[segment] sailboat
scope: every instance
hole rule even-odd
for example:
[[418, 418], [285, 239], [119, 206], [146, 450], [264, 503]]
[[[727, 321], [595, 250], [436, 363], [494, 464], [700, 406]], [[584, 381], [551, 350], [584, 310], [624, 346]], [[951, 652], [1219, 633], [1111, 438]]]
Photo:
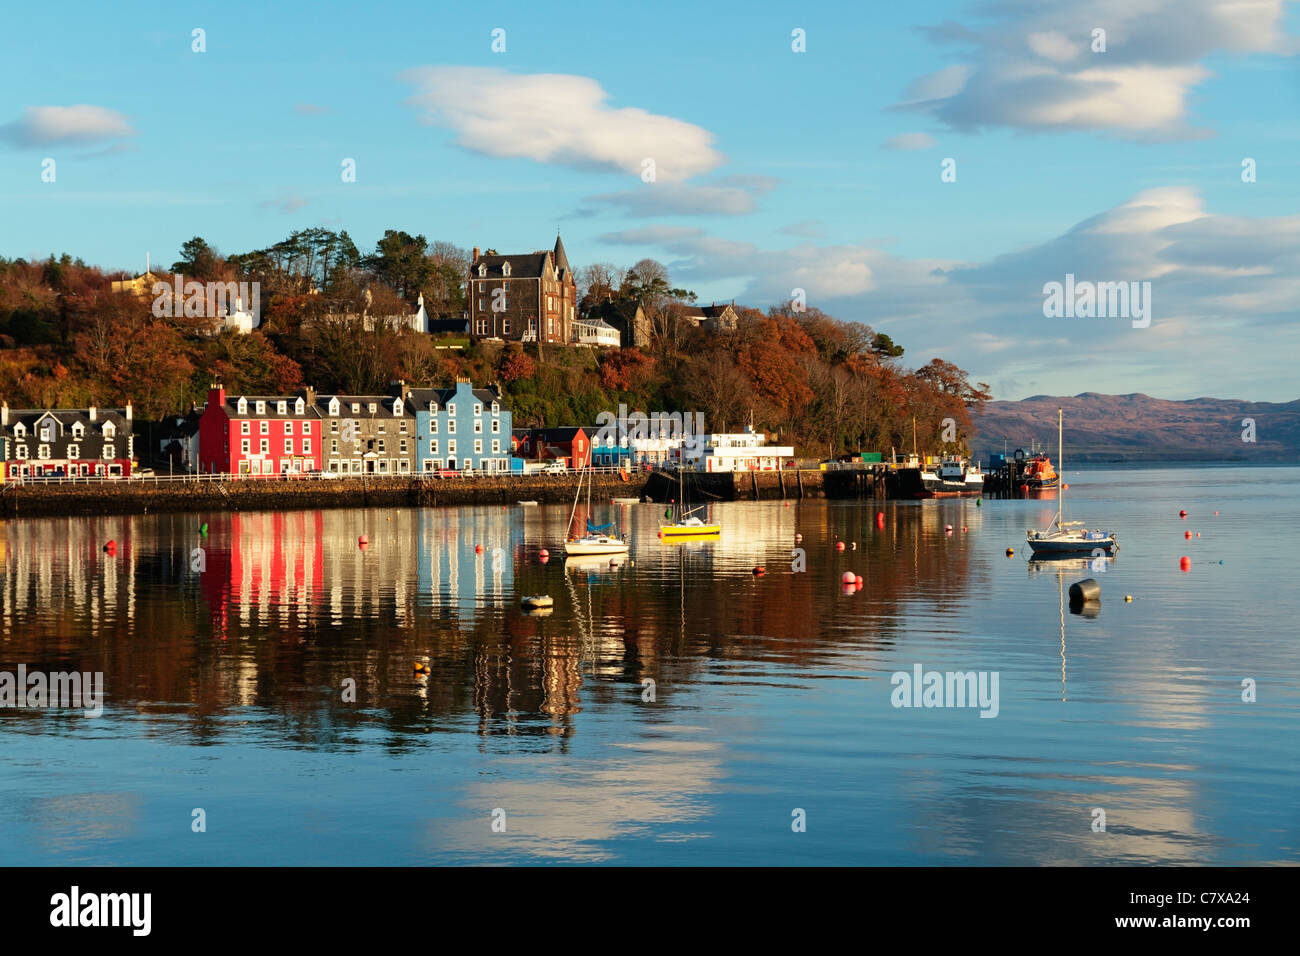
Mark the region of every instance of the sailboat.
[[[1058, 508], [1053, 525], [1047, 530], [1027, 530], [1027, 544], [1036, 555], [1091, 553], [1110, 554], [1118, 550], [1115, 532], [1096, 530], [1083, 530], [1084, 522], [1070, 522], [1064, 520], [1063, 500], [1065, 484], [1063, 480], [1057, 484]], [[1063, 410], [1058, 409], [1058, 462], [1063, 462]]]
[[588, 474], [587, 485], [587, 495], [588, 515], [590, 512], [591, 481], [588, 468], [585, 462], [579, 473], [579, 479], [573, 507], [570, 518], [568, 536], [564, 546], [567, 555], [601, 555], [627, 553], [629, 549], [627, 539], [609, 531], [613, 526], [613, 522], [597, 526], [588, 519], [586, 523], [586, 533], [577, 537], [573, 533], [573, 525], [578, 501], [582, 491], [584, 473]]
[[674, 540], [715, 536], [720, 535], [721, 527], [717, 524], [708, 524], [693, 513], [703, 510], [703, 505], [687, 511], [684, 498], [684, 484], [683, 469], [678, 466], [679, 492], [676, 505], [665, 512], [665, 517], [672, 523], [660, 525], [660, 537], [664, 540]]

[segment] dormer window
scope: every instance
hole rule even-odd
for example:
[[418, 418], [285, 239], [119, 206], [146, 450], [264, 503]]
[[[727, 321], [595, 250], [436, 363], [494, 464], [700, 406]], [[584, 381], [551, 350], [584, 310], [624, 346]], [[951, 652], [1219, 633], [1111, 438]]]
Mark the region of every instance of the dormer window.
[[105, 439], [112, 439], [115, 433], [115, 429], [112, 423], [109, 422], [104, 424], [103, 434]]
[[85, 428], [80, 422], [74, 424], [72, 429], [73, 437], [79, 439], [84, 437]]
[[485, 263], [481, 263], [479, 267], [479, 277], [486, 277], [487, 273], [487, 267]]
[[511, 274], [511, 268], [508, 261], [503, 263], [502, 268], [502, 273], [504, 277], [509, 277]]
[[14, 430], [15, 437], [20, 439], [25, 438], [26, 432], [25, 426], [20, 423], [15, 425]]
[[279, 401], [277, 404], [277, 414], [283, 415], [287, 414], [287, 401]]
[[241, 397], [237, 403], [237, 413], [241, 415], [247, 414], [248, 408], [247, 400]]
[[42, 424], [40, 432], [40, 442], [52, 442], [54, 439], [54, 428], [51, 422], [47, 421]]
[[360, 412], [360, 404], [354, 401], [351, 405], [351, 411], [355, 414]]
[[336, 397], [329, 401], [328, 411], [330, 416], [337, 416], [340, 412], [340, 404]]
[[438, 410], [438, 403], [435, 401], [430, 401], [428, 404], [429, 412], [432, 414], [436, 414]]
[[371, 414], [375, 414], [377, 411], [377, 403], [368, 403], [368, 412]]
[[300, 398], [295, 401], [295, 415], [300, 415], [304, 414], [305, 407], [303, 399]]
[[403, 413], [403, 404], [401, 399], [395, 399], [393, 405], [393, 414], [400, 417]]
[[491, 411], [494, 416], [499, 414], [499, 405], [497, 402], [493, 402], [491, 406]]

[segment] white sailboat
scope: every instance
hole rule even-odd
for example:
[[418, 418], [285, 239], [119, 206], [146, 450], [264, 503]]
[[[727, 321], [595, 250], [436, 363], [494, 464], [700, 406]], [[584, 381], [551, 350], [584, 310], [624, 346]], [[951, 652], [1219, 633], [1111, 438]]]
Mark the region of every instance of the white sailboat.
[[[1027, 544], [1036, 555], [1095, 553], [1110, 554], [1118, 550], [1115, 532], [1084, 529], [1084, 522], [1065, 521], [1063, 514], [1063, 500], [1065, 485], [1063, 478], [1057, 485], [1058, 508], [1053, 525], [1046, 530], [1027, 530]], [[1058, 409], [1058, 461], [1063, 469], [1063, 410]]]
[[[589, 471], [585, 462], [579, 473], [579, 480], [574, 503], [571, 513], [565, 549], [567, 555], [601, 555], [627, 553], [629, 546], [626, 538], [605, 530], [613, 527], [612, 523], [600, 526], [593, 526], [588, 519], [586, 533], [576, 536], [573, 532], [573, 522], [576, 515], [576, 507], [582, 491], [583, 475]], [[588, 474], [587, 487], [588, 514], [590, 514], [590, 504], [591, 482]]]

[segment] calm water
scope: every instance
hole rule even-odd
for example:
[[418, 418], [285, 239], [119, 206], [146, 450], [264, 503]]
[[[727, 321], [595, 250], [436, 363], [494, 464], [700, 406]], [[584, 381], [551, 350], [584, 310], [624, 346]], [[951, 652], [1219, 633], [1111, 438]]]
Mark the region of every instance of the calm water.
[[[600, 506], [596, 520], [617, 516], [634, 535], [630, 563], [564, 565], [565, 507], [333, 511], [26, 520], [1, 523], [0, 669], [103, 671], [107, 705], [98, 719], [63, 710], [0, 710], [0, 864], [209, 864], [635, 863], [650, 864], [1300, 863], [1300, 637], [1293, 541], [1300, 519], [1300, 468], [1084, 471], [1067, 475], [1070, 516], [1118, 529], [1123, 550], [1103, 567], [1027, 563], [1023, 529], [1050, 520], [1052, 500], [887, 503], [878, 529], [873, 504], [717, 503], [720, 542], [662, 545], [655, 536], [662, 505]], [[970, 708], [894, 708], [890, 674], [927, 670], [998, 672], [999, 714], [990, 720]], [[1071, 614], [1062, 599], [1070, 583], [1091, 575], [1103, 584], [1102, 611], [1094, 619]], [[544, 591], [556, 599], [549, 617], [522, 614], [519, 596]], [[845, 569], [863, 575], [864, 590], [847, 595], [839, 582]], [[794, 534], [802, 533], [807, 571], [792, 571]], [[191, 571], [191, 549], [205, 548], [206, 570]], [[1256, 680], [1257, 701], [1242, 702], [1242, 679]], [[205, 810], [207, 832], [191, 832], [193, 809]], [[1106, 833], [1093, 832], [1094, 807], [1106, 811]], [[792, 832], [794, 810], [804, 810], [807, 832]]]

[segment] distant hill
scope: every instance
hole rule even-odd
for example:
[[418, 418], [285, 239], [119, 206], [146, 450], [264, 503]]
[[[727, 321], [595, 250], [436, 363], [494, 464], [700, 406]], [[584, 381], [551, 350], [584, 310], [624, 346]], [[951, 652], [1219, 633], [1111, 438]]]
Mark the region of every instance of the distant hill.
[[[1074, 461], [1174, 461], [1183, 460], [1285, 462], [1300, 461], [1300, 400], [1284, 404], [1203, 397], [1184, 401], [1166, 401], [1143, 394], [1109, 395], [1090, 392], [1071, 397], [1035, 396], [1019, 401], [989, 401], [982, 415], [972, 417], [978, 434], [972, 442], [974, 452], [981, 457], [1002, 452], [1004, 435], [1008, 454], [1018, 448], [1029, 450], [1031, 439], [1055, 453], [1057, 441], [1057, 408], [1064, 409], [1066, 457]], [[1243, 442], [1243, 419], [1254, 419], [1255, 443]]]

